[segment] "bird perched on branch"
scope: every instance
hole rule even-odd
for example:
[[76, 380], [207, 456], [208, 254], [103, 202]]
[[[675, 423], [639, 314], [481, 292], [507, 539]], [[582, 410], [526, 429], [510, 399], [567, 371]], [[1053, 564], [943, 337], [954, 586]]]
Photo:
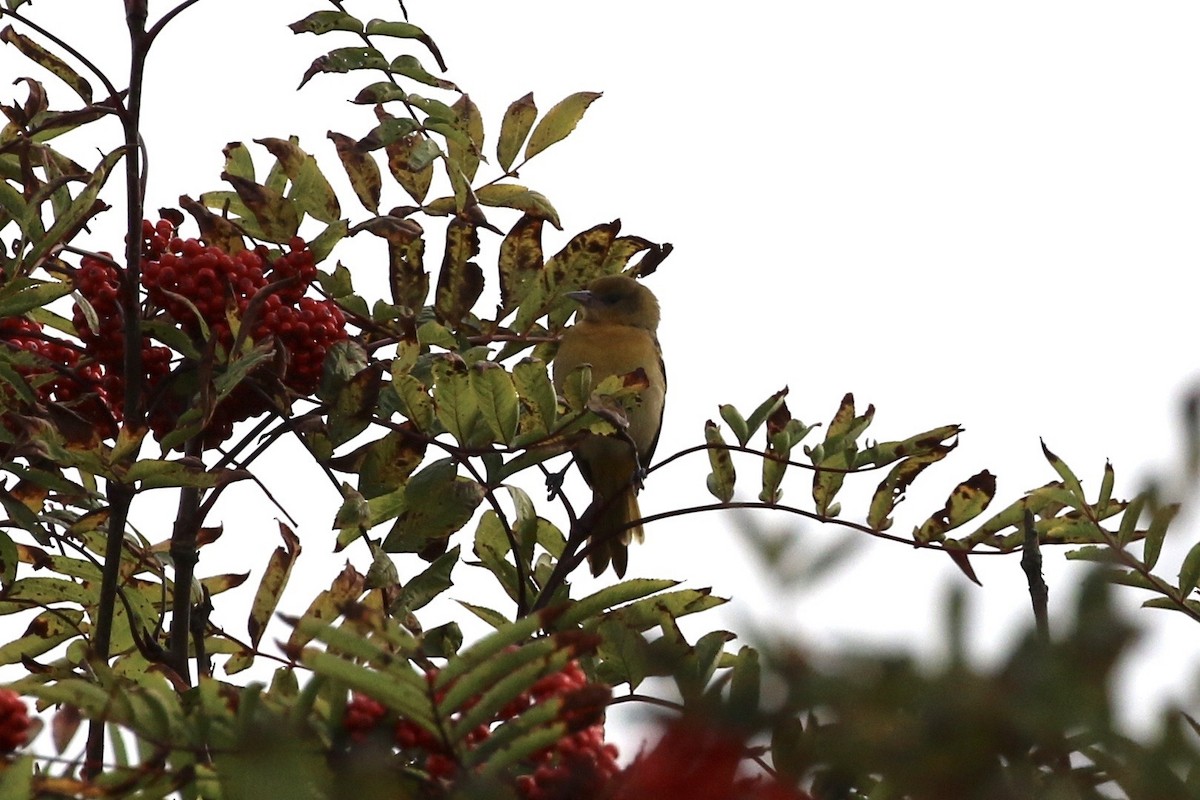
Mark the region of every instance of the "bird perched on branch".
[[629, 276], [617, 275], [597, 278], [583, 291], [566, 293], [582, 305], [575, 324], [565, 330], [554, 363], [554, 386], [561, 395], [566, 377], [579, 365], [590, 364], [593, 386], [610, 376], [642, 372], [646, 380], [638, 405], [629, 412], [626, 435], [590, 435], [573, 451], [581, 473], [593, 492], [593, 501], [581, 519], [591, 519], [589, 562], [593, 575], [600, 575], [611, 562], [619, 578], [626, 572], [629, 542], [644, 538], [641, 524], [631, 524], [642, 518], [636, 497], [643, 475], [657, 444], [661, 427], [666, 389], [665, 369], [656, 332], [660, 317], [659, 303], [651, 291]]

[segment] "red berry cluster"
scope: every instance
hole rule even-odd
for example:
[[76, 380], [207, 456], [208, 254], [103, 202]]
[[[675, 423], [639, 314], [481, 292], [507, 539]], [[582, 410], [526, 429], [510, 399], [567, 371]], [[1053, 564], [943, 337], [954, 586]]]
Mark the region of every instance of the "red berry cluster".
[[[81, 304], [75, 303], [72, 323], [91, 361], [104, 374], [95, 390], [97, 397], [108, 409], [112, 418], [121, 420], [126, 382], [124, 364], [124, 325], [120, 299], [121, 279], [119, 272], [106, 253], [98, 257], [84, 256], [75, 277], [76, 288], [95, 313], [96, 329], [92, 328]], [[170, 373], [171, 351], [166, 347], [152, 344], [148, 337], [143, 337], [141, 345], [144, 379], [147, 393], [153, 392]]]
[[[598, 797], [618, 772], [616, 747], [605, 742], [603, 721], [595, 721], [609, 696], [608, 688], [589, 684], [583, 671], [574, 660], [561, 671], [544, 677], [498, 712], [494, 719], [472, 730], [465, 739], [468, 749], [490, 738], [493, 726], [515, 717], [533, 705], [557, 697], [564, 698], [563, 719], [568, 723], [569, 733], [553, 745], [533, 754], [526, 765], [527, 772], [514, 779], [518, 795], [526, 800], [587, 800]], [[433, 779], [451, 779], [458, 770], [458, 763], [438, 737], [408, 720], [396, 719], [392, 729], [392, 740], [400, 750], [416, 760]], [[356, 694], [348, 704], [343, 719], [343, 727], [353, 741], [361, 741], [389, 717], [386, 708], [372, 698]], [[431, 685], [436, 677], [436, 670], [426, 676]], [[464, 703], [463, 711], [469, 710], [476, 701]], [[604, 698], [597, 704], [598, 694]]]
[[98, 366], [90, 365], [76, 369], [80, 359], [78, 350], [65, 342], [46, 334], [41, 323], [22, 317], [0, 318], [0, 339], [8, 348], [33, 354], [36, 365], [16, 365], [16, 370], [32, 384], [40, 401], [66, 403], [77, 398], [86, 391], [86, 386], [99, 383], [100, 373]]
[[[162, 309], [193, 337], [200, 338], [202, 321], [218, 344], [227, 350], [235, 343], [231, 319], [250, 326], [251, 340], [255, 342], [276, 338], [288, 359], [282, 383], [300, 396], [312, 393], [318, 385], [325, 355], [333, 344], [346, 338], [345, 319], [336, 303], [304, 296], [317, 274], [314, 257], [303, 240], [296, 236], [289, 244], [289, 251], [272, 259], [265, 246], [231, 255], [219, 248], [176, 236], [173, 223], [161, 219], [155, 226], [144, 221], [142, 281], [151, 302]], [[205, 438], [210, 447], [231, 436], [233, 423], [264, 413], [270, 406], [268, 395], [243, 384], [216, 409]], [[162, 436], [152, 417], [152, 427]]]
[[27, 743], [31, 723], [25, 703], [17, 693], [8, 689], [2, 689], [0, 693], [0, 753], [11, 753]]

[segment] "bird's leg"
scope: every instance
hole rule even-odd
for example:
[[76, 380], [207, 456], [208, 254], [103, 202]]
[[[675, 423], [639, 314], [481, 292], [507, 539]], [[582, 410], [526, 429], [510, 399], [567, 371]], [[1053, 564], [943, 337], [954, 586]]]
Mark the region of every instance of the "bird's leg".
[[634, 489], [640, 492], [644, 487], [644, 481], [648, 473], [647, 468], [642, 464], [635, 450], [635, 467], [632, 474], [631, 482]]
[[571, 459], [559, 472], [547, 472], [546, 477], [546, 486], [548, 494], [547, 500], [552, 501], [561, 494], [562, 488], [566, 473], [570, 468], [574, 462], [574, 455]]

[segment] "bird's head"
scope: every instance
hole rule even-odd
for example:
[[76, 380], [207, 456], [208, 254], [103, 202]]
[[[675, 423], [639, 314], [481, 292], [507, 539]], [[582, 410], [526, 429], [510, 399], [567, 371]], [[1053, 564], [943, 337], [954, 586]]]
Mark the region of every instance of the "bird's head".
[[626, 325], [656, 331], [660, 318], [659, 302], [651, 291], [634, 279], [624, 275], [613, 275], [599, 278], [591, 282], [586, 290], [569, 292], [565, 295], [581, 303], [580, 319], [593, 322]]

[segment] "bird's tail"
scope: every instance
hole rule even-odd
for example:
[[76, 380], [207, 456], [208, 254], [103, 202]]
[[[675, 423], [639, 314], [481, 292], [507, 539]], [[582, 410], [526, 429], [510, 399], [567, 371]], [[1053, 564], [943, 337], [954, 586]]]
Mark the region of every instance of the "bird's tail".
[[628, 546], [631, 541], [643, 542], [643, 527], [639, 524], [630, 527], [628, 523], [642, 519], [635, 488], [627, 483], [620, 487], [615, 495], [606, 495], [596, 492], [589, 512], [596, 514], [589, 540], [588, 560], [593, 576], [600, 576], [611, 562], [618, 577], [624, 577], [628, 561]]

